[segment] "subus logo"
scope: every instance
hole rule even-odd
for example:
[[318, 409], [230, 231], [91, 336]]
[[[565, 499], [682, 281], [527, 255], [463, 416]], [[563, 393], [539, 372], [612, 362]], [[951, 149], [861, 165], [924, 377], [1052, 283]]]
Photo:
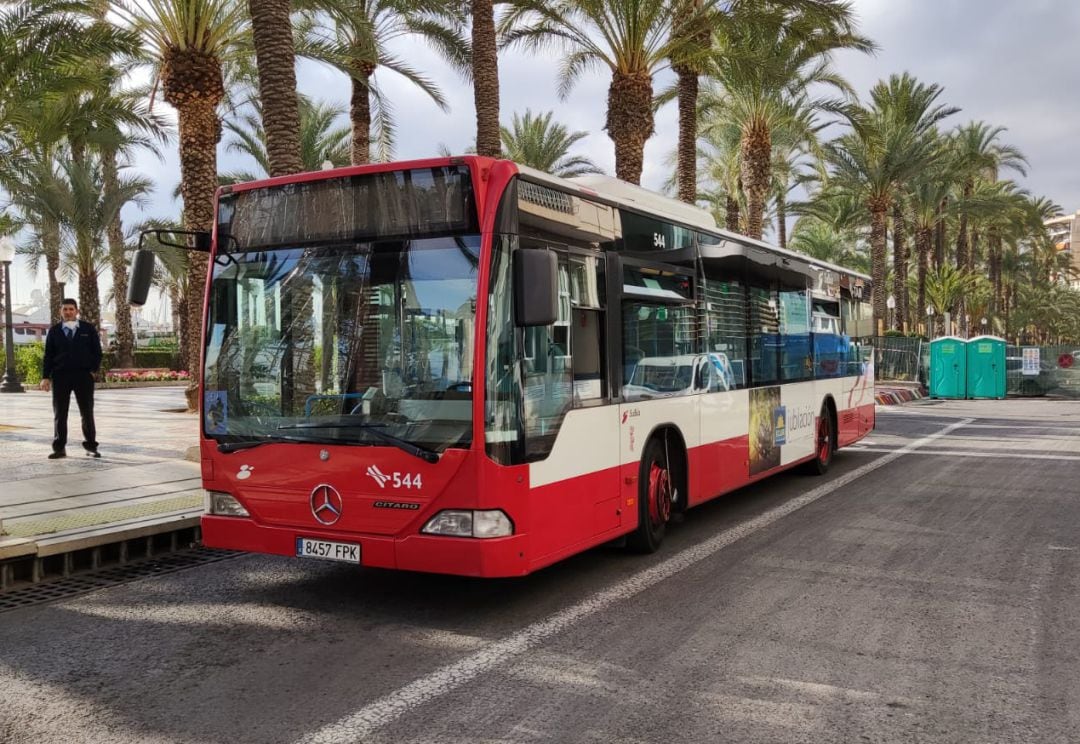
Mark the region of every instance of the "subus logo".
[[380, 488], [384, 488], [387, 481], [392, 477], [383, 473], [374, 464], [368, 467], [366, 473], [376, 481]]

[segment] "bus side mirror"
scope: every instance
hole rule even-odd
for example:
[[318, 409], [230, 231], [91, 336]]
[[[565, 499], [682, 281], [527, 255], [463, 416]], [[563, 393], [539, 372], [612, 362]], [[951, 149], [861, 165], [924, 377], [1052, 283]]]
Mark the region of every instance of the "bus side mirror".
[[132, 305], [141, 306], [146, 303], [153, 276], [155, 256], [153, 251], [142, 249], [136, 251], [132, 264], [128, 289], [127, 302]]
[[513, 284], [515, 323], [518, 327], [544, 326], [553, 324], [557, 318], [558, 305], [557, 288], [557, 259], [555, 254], [549, 250], [520, 248], [513, 253]]

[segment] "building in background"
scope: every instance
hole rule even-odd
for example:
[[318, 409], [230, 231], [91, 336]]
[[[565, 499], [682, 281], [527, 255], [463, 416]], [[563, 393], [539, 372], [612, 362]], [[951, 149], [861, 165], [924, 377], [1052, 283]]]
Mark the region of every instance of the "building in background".
[[1049, 220], [1045, 223], [1053, 243], [1058, 252], [1069, 256], [1069, 264], [1073, 270], [1073, 276], [1069, 277], [1069, 282], [1072, 287], [1080, 289], [1080, 209], [1076, 213]]

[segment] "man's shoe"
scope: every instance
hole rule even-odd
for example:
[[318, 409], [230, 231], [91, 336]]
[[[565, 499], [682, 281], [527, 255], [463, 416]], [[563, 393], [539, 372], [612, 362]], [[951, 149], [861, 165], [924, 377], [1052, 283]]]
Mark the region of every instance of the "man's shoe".
[[89, 450], [86, 452], [87, 456], [94, 458], [100, 458], [101, 456], [99, 452], [95, 449], [96, 450]]
[[66, 452], [62, 451], [54, 451], [48, 455], [48, 459], [60, 459], [66, 457]]

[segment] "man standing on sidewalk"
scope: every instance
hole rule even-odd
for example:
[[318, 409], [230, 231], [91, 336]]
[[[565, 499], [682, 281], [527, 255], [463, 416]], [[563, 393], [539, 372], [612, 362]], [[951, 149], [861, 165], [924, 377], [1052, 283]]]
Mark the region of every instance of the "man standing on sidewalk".
[[100, 367], [102, 351], [97, 330], [93, 325], [77, 319], [78, 309], [75, 299], [66, 298], [62, 301], [61, 310], [62, 322], [51, 327], [46, 337], [41, 390], [51, 391], [54, 413], [54, 439], [49, 459], [66, 458], [67, 422], [71, 393], [74, 392], [82, 420], [83, 446], [89, 456], [100, 457], [93, 414], [94, 374]]

